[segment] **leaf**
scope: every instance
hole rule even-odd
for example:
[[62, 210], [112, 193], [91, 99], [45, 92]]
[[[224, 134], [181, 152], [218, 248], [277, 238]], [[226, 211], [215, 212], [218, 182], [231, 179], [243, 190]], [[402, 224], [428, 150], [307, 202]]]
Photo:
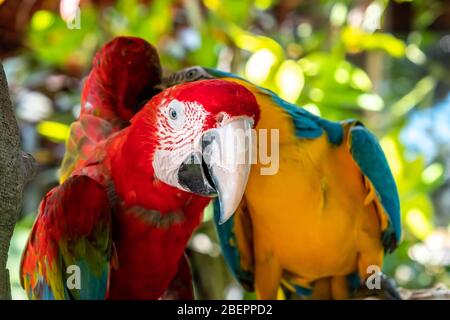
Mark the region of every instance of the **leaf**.
[[341, 37], [346, 49], [351, 53], [358, 53], [365, 50], [369, 51], [378, 50], [382, 50], [394, 57], [399, 58], [404, 57], [406, 48], [403, 41], [390, 34], [377, 32], [373, 33], [367, 33], [358, 28], [352, 27], [346, 27], [342, 32]]

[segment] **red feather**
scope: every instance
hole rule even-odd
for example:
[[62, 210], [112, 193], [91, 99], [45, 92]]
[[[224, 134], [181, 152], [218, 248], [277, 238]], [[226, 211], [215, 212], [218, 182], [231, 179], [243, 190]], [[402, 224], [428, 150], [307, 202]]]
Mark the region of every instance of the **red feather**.
[[94, 148], [112, 134], [128, 126], [131, 118], [152, 96], [158, 92], [154, 87], [161, 82], [161, 67], [156, 49], [143, 39], [132, 37], [117, 37], [105, 45], [96, 55], [93, 61], [93, 67], [84, 84], [81, 101], [81, 112], [78, 120], [72, 124], [69, 138], [66, 145], [66, 153], [61, 168], [61, 182], [68, 178], [73, 171], [84, 166], [85, 162], [91, 155]]

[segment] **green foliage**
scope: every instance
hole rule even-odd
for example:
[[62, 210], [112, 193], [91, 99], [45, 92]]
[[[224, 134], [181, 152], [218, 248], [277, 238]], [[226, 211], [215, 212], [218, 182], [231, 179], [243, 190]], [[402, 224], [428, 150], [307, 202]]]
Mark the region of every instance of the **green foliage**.
[[54, 66], [63, 68], [80, 67], [88, 66], [97, 46], [99, 40], [96, 34], [97, 30], [97, 13], [91, 8], [87, 8], [82, 10], [82, 28], [69, 30], [66, 23], [55, 13], [42, 10], [36, 12], [32, 18], [29, 28], [28, 37], [28, 45], [33, 49], [32, 54], [44, 65]]

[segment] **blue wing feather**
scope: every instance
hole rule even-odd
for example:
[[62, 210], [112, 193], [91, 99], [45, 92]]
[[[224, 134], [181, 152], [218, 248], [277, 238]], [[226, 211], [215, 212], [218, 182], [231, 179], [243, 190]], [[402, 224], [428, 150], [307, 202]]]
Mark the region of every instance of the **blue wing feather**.
[[235, 217], [234, 215], [224, 223], [222, 224], [219, 223], [220, 219], [220, 205], [218, 200], [216, 199], [213, 204], [214, 212], [214, 218], [215, 224], [217, 229], [222, 250], [225, 260], [233, 275], [241, 284], [246, 290], [250, 291], [254, 291], [254, 277], [252, 273], [247, 271], [243, 270], [240, 262], [240, 256], [239, 251], [236, 245], [237, 241], [234, 232], [234, 221]]
[[357, 122], [350, 130], [350, 151], [353, 158], [359, 167], [361, 171], [368, 179], [372, 184], [375, 189], [377, 196], [389, 218], [389, 227], [384, 231], [382, 240], [387, 251], [392, 251], [400, 240], [401, 236], [400, 205], [396, 184], [383, 151], [375, 136], [368, 131], [361, 123]]

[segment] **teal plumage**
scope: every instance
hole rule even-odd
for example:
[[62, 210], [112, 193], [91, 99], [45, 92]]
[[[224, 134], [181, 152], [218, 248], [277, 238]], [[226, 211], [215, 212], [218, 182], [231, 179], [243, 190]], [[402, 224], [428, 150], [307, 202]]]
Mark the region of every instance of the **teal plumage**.
[[382, 205], [389, 216], [389, 226], [383, 233], [383, 243], [386, 251], [391, 252], [397, 247], [397, 243], [401, 238], [400, 207], [398, 193], [394, 178], [389, 168], [388, 163], [380, 146], [377, 140], [359, 121], [350, 131], [350, 148], [353, 158], [362, 172], [369, 180], [373, 185]]
[[240, 262], [241, 259], [239, 251], [236, 247], [231, 245], [232, 243], [236, 243], [236, 237], [233, 230], [234, 224], [234, 216], [228, 219], [225, 223], [221, 224], [219, 223], [220, 219], [220, 208], [219, 201], [215, 200], [213, 204], [214, 216], [214, 220], [216, 228], [217, 229], [222, 251], [226, 262], [233, 275], [239, 282], [247, 291], [254, 291], [254, 277], [253, 273], [245, 270], [241, 267]]

